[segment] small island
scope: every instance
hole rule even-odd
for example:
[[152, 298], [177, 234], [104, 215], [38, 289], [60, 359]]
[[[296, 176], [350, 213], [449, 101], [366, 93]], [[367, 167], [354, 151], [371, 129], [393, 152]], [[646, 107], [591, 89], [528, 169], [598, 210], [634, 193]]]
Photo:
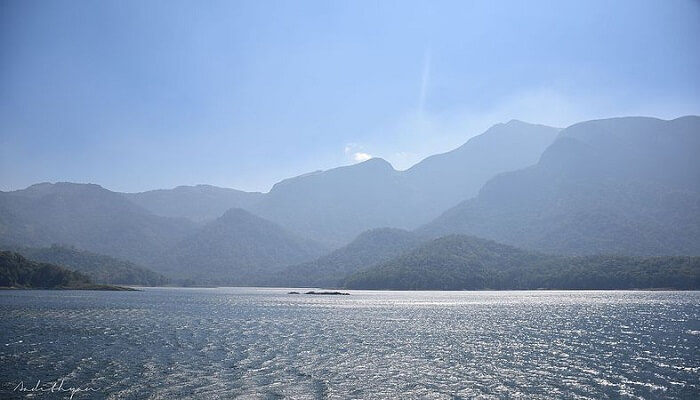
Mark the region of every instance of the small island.
[[76, 290], [98, 290], [121, 291], [133, 291], [137, 289], [119, 286], [94, 283], [84, 274], [56, 265], [48, 263], [41, 263], [29, 260], [17, 253], [8, 251], [0, 251], [0, 288], [5, 289], [53, 289]]
[[351, 294], [346, 292], [332, 291], [307, 291], [309, 292], [305, 292], [305, 294], [314, 295], [349, 295]]

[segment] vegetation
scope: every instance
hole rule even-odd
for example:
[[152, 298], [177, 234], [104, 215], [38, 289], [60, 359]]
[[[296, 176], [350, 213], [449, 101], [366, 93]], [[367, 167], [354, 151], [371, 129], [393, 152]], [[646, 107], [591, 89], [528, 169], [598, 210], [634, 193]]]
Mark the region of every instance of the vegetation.
[[[162, 277], [137, 266], [142, 265], [188, 284], [339, 286], [347, 275], [379, 265], [383, 272], [369, 284], [399, 272], [407, 282], [382, 282], [384, 286], [415, 287], [602, 287], [606, 281], [617, 286], [693, 286], [693, 259], [671, 258], [594, 257], [597, 253], [630, 256], [699, 256], [700, 248], [700, 117], [690, 116], [667, 121], [650, 118], [618, 118], [585, 122], [560, 130], [513, 121], [495, 126], [452, 152], [433, 156], [402, 172], [380, 159], [295, 177], [276, 184], [268, 194], [248, 193], [206, 186], [188, 187], [130, 195], [112, 192], [94, 184], [46, 183], [0, 195], [0, 248], [20, 249], [30, 258], [75, 268], [97, 282], [153, 285], [165, 283]], [[451, 234], [466, 234], [490, 239], [515, 247], [558, 256], [524, 252], [505, 260], [513, 250], [483, 252], [464, 259], [466, 253], [412, 255], [418, 259], [395, 259], [428, 240]], [[346, 244], [359, 233], [380, 226], [412, 228], [461, 200], [476, 194], [414, 232], [388, 229], [371, 231]], [[95, 253], [57, 247], [42, 248], [57, 242]], [[232, 204], [243, 209], [230, 209], [216, 220], [210, 220]], [[337, 250], [319, 259], [330, 247]], [[417, 269], [412, 278], [407, 267]], [[127, 262], [94, 254], [114, 256]]]
[[259, 285], [266, 284], [270, 274], [278, 272], [289, 265], [311, 260], [323, 254], [325, 249], [317, 243], [294, 234], [269, 221], [263, 219], [241, 209], [231, 209], [219, 218], [205, 225], [194, 234], [188, 237], [172, 250], [170, 254], [163, 258], [169, 269], [168, 275], [174, 278], [190, 279], [198, 284]]
[[400, 229], [386, 228], [378, 228], [362, 233], [351, 243], [313, 261], [288, 267], [270, 280], [276, 285], [294, 287], [335, 287], [342, 284], [342, 279], [350, 274], [393, 258], [422, 244], [426, 239], [414, 233]]
[[168, 284], [170, 280], [162, 275], [129, 262], [108, 256], [57, 245], [52, 245], [51, 247], [41, 248], [23, 248], [15, 250], [31, 260], [59, 265], [84, 274], [94, 282], [105, 284], [121, 284], [145, 286], [160, 286]]
[[81, 273], [69, 270], [62, 267], [47, 263], [40, 263], [28, 260], [21, 255], [17, 253], [6, 251], [0, 251], [0, 287], [9, 288], [59, 289], [81, 289], [104, 290], [130, 290], [114, 286], [93, 284], [87, 276]]
[[58, 183], [54, 184], [45, 183], [31, 186], [27, 189], [10, 192], [0, 192], [0, 243], [28, 247], [44, 247], [56, 243], [65, 244], [100, 254], [105, 254], [145, 265], [152, 266], [171, 248], [184, 237], [195, 230], [195, 224], [188, 220], [161, 217], [152, 214], [128, 200], [122, 195], [93, 184]]
[[523, 250], [491, 241], [462, 235], [451, 235], [430, 242], [414, 250], [375, 267], [350, 275], [345, 281], [345, 287], [354, 289], [451, 290], [504, 289], [616, 289], [653, 288], [700, 289], [700, 257], [645, 257], [607, 256], [564, 256], [550, 255]]

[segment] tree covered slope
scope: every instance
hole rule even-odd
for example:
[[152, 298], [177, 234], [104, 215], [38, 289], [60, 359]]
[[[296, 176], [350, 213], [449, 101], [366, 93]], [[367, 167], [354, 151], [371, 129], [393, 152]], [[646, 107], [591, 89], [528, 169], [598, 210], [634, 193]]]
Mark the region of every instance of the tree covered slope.
[[558, 256], [528, 251], [486, 240], [462, 235], [452, 235], [434, 240], [416, 249], [377, 266], [350, 275], [344, 282], [346, 287], [356, 289], [443, 290], [508, 289], [620, 289], [648, 288], [700, 289], [700, 257], [646, 257], [612, 256]]

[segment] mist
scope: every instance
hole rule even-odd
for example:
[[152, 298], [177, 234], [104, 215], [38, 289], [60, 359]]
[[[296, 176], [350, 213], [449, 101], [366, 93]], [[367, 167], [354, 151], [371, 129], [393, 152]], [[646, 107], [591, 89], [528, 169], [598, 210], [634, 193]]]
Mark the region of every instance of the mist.
[[291, 398], [423, 399], [428, 398], [697, 398], [700, 297], [700, 41], [700, 4], [695, 1], [492, 2], [488, 1], [159, 1], [113, 0], [72, 2], [4, 0], [0, 10], [0, 398], [59, 396], [74, 398]]

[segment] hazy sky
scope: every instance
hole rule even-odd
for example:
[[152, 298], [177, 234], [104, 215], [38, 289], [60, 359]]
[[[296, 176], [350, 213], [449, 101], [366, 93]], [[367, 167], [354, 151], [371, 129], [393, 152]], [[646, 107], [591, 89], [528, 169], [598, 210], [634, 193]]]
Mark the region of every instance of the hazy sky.
[[117, 191], [136, 191], [201, 183], [265, 192], [280, 179], [314, 170], [350, 164], [372, 155], [384, 158], [402, 170], [428, 155], [452, 149], [495, 123], [516, 119], [562, 127], [581, 120], [622, 115], [649, 115], [668, 119], [700, 112], [700, 0], [622, 1], [346, 1], [51, 1], [1, 0], [0, 5], [0, 190], [18, 189], [42, 181], [93, 182]]

